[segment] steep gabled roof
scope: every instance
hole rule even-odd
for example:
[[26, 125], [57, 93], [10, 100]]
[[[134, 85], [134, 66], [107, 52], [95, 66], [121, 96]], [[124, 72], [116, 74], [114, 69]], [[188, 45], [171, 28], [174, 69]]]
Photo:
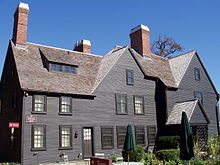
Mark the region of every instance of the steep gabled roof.
[[[125, 51], [129, 51], [134, 58], [140, 68], [145, 76], [154, 77], [159, 78], [166, 86], [171, 87], [178, 88], [179, 85], [193, 57], [197, 53], [194, 51], [190, 52], [171, 59], [165, 58], [152, 54], [151, 57], [144, 57], [139, 54], [133, 49], [127, 46], [123, 47], [117, 46], [105, 55], [101, 56], [69, 50], [46, 46], [31, 43], [27, 43], [25, 48], [15, 46], [13, 42], [10, 42], [13, 52], [18, 73], [20, 84], [22, 89], [27, 90], [51, 92], [59, 93], [76, 94], [91, 95], [114, 65]], [[77, 66], [77, 74], [69, 74], [54, 72], [49, 72], [47, 67], [45, 67], [44, 60], [51, 62], [67, 64]]]
[[142, 68], [146, 76], [156, 77], [160, 79], [166, 86], [173, 87], [177, 87], [177, 86], [174, 79], [171, 68], [170, 67], [169, 62], [167, 58], [160, 57], [156, 55], [152, 54], [150, 58], [146, 57], [143, 57], [134, 50], [130, 48], [131, 51], [135, 58], [138, 62]]
[[181, 122], [182, 112], [185, 111], [187, 115], [189, 121], [190, 121], [192, 117], [194, 112], [197, 105], [199, 105], [199, 106], [201, 110], [201, 112], [204, 116], [208, 124], [209, 122], [209, 120], [199, 100], [197, 99], [193, 100], [183, 102], [179, 102], [175, 104], [168, 118], [168, 120], [166, 124], [168, 125], [175, 124], [180, 124]]
[[172, 58], [168, 60], [170, 65], [171, 70], [173, 74], [173, 77], [175, 81], [177, 87], [178, 87], [188, 67], [191, 61], [193, 56], [194, 56], [196, 52], [195, 51], [191, 51], [191, 52], [186, 53], [182, 55], [180, 55], [176, 57]]
[[102, 58], [98, 72], [96, 78], [96, 82], [95, 80], [93, 91], [97, 88], [99, 84], [104, 78], [114, 65], [118, 60], [119, 58], [127, 48], [127, 46], [123, 47], [117, 46], [112, 49], [112, 50], [102, 57]]

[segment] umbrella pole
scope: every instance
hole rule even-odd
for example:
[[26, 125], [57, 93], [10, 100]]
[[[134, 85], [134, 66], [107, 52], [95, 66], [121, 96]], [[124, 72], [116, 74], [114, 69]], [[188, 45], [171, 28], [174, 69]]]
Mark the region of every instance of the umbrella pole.
[[129, 155], [129, 150], [128, 153], [128, 165], [129, 163], [129, 158], [130, 160]]

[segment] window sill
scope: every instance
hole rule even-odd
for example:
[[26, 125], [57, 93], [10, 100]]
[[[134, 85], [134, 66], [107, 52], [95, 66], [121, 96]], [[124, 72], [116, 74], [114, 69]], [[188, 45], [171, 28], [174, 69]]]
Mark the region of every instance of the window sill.
[[70, 112], [66, 113], [68, 112], [60, 112], [57, 114], [61, 115], [72, 116], [72, 113]]
[[114, 147], [104, 147], [106, 148], [101, 148], [104, 150], [114, 149]]
[[72, 150], [72, 147], [59, 147], [59, 150]]
[[145, 115], [145, 113], [133, 113], [136, 115]]
[[39, 114], [46, 115], [48, 113], [46, 112], [34, 111], [30, 112], [33, 114]]
[[31, 151], [46, 151], [46, 148], [31, 148]]

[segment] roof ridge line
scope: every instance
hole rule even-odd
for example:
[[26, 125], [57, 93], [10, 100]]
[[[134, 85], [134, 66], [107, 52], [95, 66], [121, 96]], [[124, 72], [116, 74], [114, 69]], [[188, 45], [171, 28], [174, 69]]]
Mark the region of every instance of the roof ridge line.
[[89, 53], [85, 53], [76, 51], [63, 48], [59, 48], [57, 47], [44, 45], [35, 43], [27, 42], [29, 44], [38, 46], [42, 46], [47, 48], [60, 49], [58, 50], [68, 51], [80, 54], [84, 54], [94, 56], [101, 57], [103, 56]]
[[194, 99], [187, 100], [183, 101], [179, 101], [175, 103], [183, 103], [188, 102], [195, 101], [199, 100], [196, 98]]
[[181, 54], [171, 58], [166, 58], [169, 60], [171, 60], [175, 58], [179, 58], [178, 57], [186, 55], [192, 52], [196, 52], [196, 50], [192, 50], [190, 51], [189, 51], [185, 53]]

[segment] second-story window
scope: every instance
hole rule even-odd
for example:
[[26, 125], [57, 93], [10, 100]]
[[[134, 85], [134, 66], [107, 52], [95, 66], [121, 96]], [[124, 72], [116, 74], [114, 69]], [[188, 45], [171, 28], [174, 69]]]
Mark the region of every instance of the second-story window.
[[116, 110], [117, 114], [127, 114], [127, 95], [121, 94], [116, 94]]
[[127, 84], [129, 85], [133, 85], [134, 83], [134, 77], [133, 70], [126, 69], [128, 70], [126, 70]]
[[60, 97], [60, 113], [65, 113], [63, 114], [67, 113], [68, 113], [68, 114], [72, 112], [71, 107], [72, 109], [72, 101], [71, 97]]
[[142, 96], [134, 96], [134, 110], [135, 114], [144, 114], [144, 97]]
[[203, 102], [203, 97], [202, 92], [195, 91], [194, 94], [194, 98], [196, 98], [200, 100], [202, 104]]
[[199, 81], [200, 79], [200, 69], [198, 68], [194, 68], [194, 70], [195, 80]]
[[46, 112], [46, 96], [42, 95], [34, 95], [33, 98], [33, 112], [39, 113]]

